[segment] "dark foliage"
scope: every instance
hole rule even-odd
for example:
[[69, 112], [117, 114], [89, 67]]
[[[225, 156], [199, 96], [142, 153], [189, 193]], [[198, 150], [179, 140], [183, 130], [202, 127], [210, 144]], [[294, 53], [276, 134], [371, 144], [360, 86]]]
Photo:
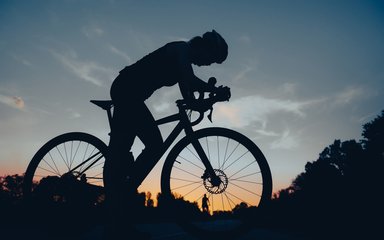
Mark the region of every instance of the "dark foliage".
[[[379, 229], [375, 224], [382, 211], [381, 176], [384, 159], [384, 111], [372, 121], [363, 125], [362, 140], [335, 141], [321, 152], [317, 160], [305, 164], [305, 170], [294, 179], [289, 187], [274, 194], [271, 204], [264, 210], [248, 208], [245, 203], [237, 205], [232, 212], [214, 212], [215, 217], [224, 217], [230, 214], [235, 214], [247, 216], [255, 210], [260, 218], [254, 220], [265, 226], [283, 228], [306, 233], [310, 238], [327, 239], [337, 238], [341, 239], [362, 234], [364, 238], [373, 233], [375, 229]], [[70, 221], [75, 225], [76, 221], [80, 223], [85, 215], [89, 219], [103, 219], [104, 209], [104, 194], [102, 188], [74, 179], [69, 176], [60, 178], [56, 177], [47, 177], [34, 185], [34, 195], [27, 201], [23, 197], [22, 189], [23, 175], [18, 175], [0, 176], [0, 209], [2, 216], [0, 224], [39, 224], [44, 220], [46, 224], [55, 219], [54, 223]], [[157, 194], [156, 203], [152, 198], [152, 193], [137, 193], [136, 203], [143, 217], [142, 221], [166, 220], [170, 217], [186, 216], [190, 219], [204, 216], [197, 203], [185, 201], [182, 197], [176, 195], [169, 199], [165, 199], [161, 193]]]
[[279, 223], [288, 227], [294, 226], [312, 232], [318, 232], [320, 238], [337, 234], [338, 238], [370, 234], [375, 228], [375, 222], [382, 207], [381, 194], [377, 193], [380, 188], [380, 174], [383, 168], [384, 136], [384, 110], [381, 115], [372, 121], [364, 125], [362, 135], [364, 139], [359, 142], [352, 140], [345, 141], [337, 140], [321, 152], [318, 159], [305, 165], [305, 171], [296, 177], [289, 188], [283, 189], [275, 194], [271, 210], [275, 216], [279, 215]]

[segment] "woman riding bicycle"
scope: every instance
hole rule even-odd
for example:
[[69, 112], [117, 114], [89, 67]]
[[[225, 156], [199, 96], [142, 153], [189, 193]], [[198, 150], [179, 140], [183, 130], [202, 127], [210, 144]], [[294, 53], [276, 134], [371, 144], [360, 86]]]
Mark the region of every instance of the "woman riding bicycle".
[[132, 65], [125, 67], [114, 81], [111, 87], [111, 96], [114, 106], [111, 135], [109, 146], [111, 156], [105, 161], [105, 183], [107, 187], [107, 198], [113, 214], [119, 214], [127, 200], [123, 195], [126, 191], [130, 165], [135, 161], [130, 150], [136, 136], [140, 138], [145, 147], [139, 158], [151, 158], [159, 151], [158, 147], [163, 143], [160, 131], [152, 115], [144, 102], [148, 98], [158, 89], [165, 86], [172, 86], [178, 83], [182, 95], [187, 104], [193, 109], [204, 109], [204, 105], [195, 101], [193, 92], [212, 92], [223, 98], [220, 100], [228, 100], [230, 93], [229, 87], [216, 87], [195, 76], [191, 64], [199, 66], [207, 66], [213, 63], [221, 64], [228, 56], [228, 47], [226, 41], [215, 30], [204, 33], [202, 37], [198, 36], [187, 42], [181, 41], [169, 43], [146, 56]]

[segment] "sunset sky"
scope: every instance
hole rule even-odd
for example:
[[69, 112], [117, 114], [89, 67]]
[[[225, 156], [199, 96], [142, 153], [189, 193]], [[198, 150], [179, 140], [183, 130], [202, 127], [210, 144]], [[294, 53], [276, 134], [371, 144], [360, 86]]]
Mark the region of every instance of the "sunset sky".
[[[222, 126], [234, 129], [250, 137], [264, 153], [270, 165], [274, 182], [274, 191], [287, 187], [296, 176], [304, 170], [305, 162], [316, 160], [319, 153], [335, 140], [361, 139], [362, 125], [377, 116], [384, 108], [384, 2], [364, 0], [358, 1], [295, 1], [210, 1], [206, 0], [188, 1], [125, 1], [111, 0], [15, 1], [1, 0], [0, 5], [0, 175], [23, 173], [34, 154], [45, 142], [59, 134], [72, 131], [88, 132], [108, 143], [108, 128], [106, 114], [88, 102], [92, 99], [109, 99], [109, 89], [113, 80], [124, 66], [131, 64], [170, 41], [186, 40], [214, 29], [225, 38], [229, 46], [229, 57], [223, 64], [206, 67], [194, 67], [195, 74], [204, 80], [215, 75], [219, 85], [230, 86], [233, 96], [230, 101], [215, 105], [212, 124], [205, 120], [200, 127]], [[178, 86], [159, 89], [146, 103], [157, 119], [176, 112], [175, 100], [181, 98]], [[143, 185], [146, 190], [159, 191], [159, 164]], [[134, 149], [135, 154], [140, 152], [141, 144], [136, 142]], [[164, 127], [164, 138], [170, 127]]]

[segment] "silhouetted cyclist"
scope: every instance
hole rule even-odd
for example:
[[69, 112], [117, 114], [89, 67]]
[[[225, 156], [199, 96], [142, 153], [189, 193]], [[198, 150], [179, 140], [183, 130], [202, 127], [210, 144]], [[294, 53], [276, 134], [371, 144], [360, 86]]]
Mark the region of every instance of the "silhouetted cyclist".
[[133, 145], [135, 137], [139, 137], [145, 147], [139, 158], [143, 157], [145, 159], [155, 156], [163, 142], [161, 134], [152, 115], [144, 102], [158, 89], [165, 86], [171, 86], [178, 84], [183, 97], [189, 104], [197, 109], [205, 107], [194, 103], [194, 91], [219, 93], [220, 96], [230, 96], [229, 87], [215, 87], [195, 76], [191, 64], [199, 66], [207, 66], [213, 63], [221, 63], [227, 58], [228, 52], [227, 42], [214, 30], [204, 33], [202, 37], [198, 36], [193, 38], [189, 42], [179, 41], [169, 43], [144, 57], [132, 65], [125, 67], [114, 81], [111, 87], [111, 96], [114, 106], [111, 135], [109, 146], [111, 155], [107, 160], [105, 164], [107, 175], [103, 175], [108, 186], [107, 198], [114, 212], [119, 213], [123, 207], [127, 203], [124, 195], [127, 190], [126, 182], [129, 175], [129, 166], [135, 161], [129, 148]]

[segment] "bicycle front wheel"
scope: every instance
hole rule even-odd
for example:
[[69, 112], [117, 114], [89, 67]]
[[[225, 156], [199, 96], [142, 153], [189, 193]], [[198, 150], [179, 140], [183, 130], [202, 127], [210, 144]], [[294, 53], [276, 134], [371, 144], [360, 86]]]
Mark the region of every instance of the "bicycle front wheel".
[[235, 237], [249, 227], [249, 221], [255, 222], [255, 217], [259, 217], [260, 209], [269, 202], [272, 192], [272, 178], [268, 164], [262, 152], [252, 141], [243, 135], [230, 129], [218, 128], [208, 128], [199, 130], [194, 133], [210, 162], [216, 174], [220, 179], [220, 184], [215, 184], [207, 174], [204, 166], [192, 144], [190, 137], [186, 137], [176, 144], [167, 157], [162, 171], [161, 188], [165, 199], [169, 200], [170, 207], [178, 214], [177, 218], [185, 229], [200, 236], [207, 237]]
[[34, 199], [41, 204], [51, 203], [55, 204], [62, 203], [68, 204], [81, 200], [84, 204], [84, 200], [89, 196], [87, 205], [94, 205], [98, 203], [102, 191], [103, 183], [103, 167], [107, 152], [107, 146], [99, 139], [89, 134], [78, 132], [71, 132], [55, 137], [44, 145], [34, 156], [29, 164], [24, 177], [23, 189], [23, 193], [26, 199]]

